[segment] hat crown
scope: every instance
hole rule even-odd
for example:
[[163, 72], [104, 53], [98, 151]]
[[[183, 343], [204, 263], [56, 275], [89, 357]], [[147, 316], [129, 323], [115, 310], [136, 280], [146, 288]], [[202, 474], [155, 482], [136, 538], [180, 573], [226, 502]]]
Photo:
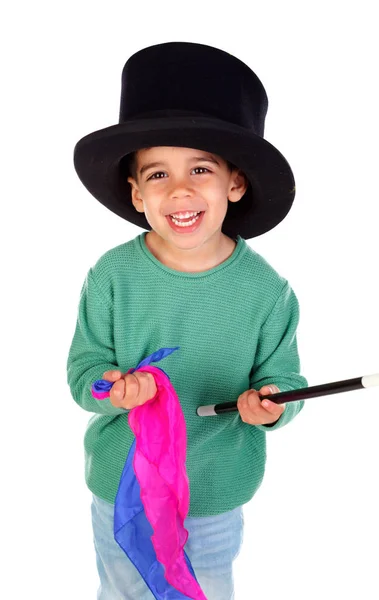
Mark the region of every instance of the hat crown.
[[267, 94], [261, 82], [254, 72], [242, 61], [222, 50], [201, 44], [182, 42], [170, 42], [144, 48], [130, 57], [123, 68], [119, 123], [151, 116], [187, 116], [191, 114], [220, 119], [242, 127], [262, 137], [264, 133], [264, 123], [268, 105]]

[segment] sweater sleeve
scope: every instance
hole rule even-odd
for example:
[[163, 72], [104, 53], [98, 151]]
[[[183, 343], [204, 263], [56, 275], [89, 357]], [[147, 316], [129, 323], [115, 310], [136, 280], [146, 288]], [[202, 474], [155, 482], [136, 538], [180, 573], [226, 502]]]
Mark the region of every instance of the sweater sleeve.
[[95, 280], [93, 269], [90, 269], [87, 275], [81, 290], [76, 326], [67, 361], [67, 382], [70, 388], [72, 396], [76, 403], [85, 410], [95, 413], [110, 415], [125, 414], [125, 410], [113, 406], [109, 398], [99, 401], [92, 396], [91, 389], [92, 383], [98, 379], [102, 379], [104, 372], [110, 370], [118, 370], [114, 346], [113, 329], [113, 312], [111, 304], [102, 292]]
[[[259, 339], [257, 351], [250, 379], [250, 387], [258, 390], [265, 385], [274, 384], [282, 391], [288, 391], [294, 389], [307, 387], [308, 383], [305, 377], [300, 374], [300, 360], [298, 354], [296, 332], [299, 320], [299, 304], [295, 294], [287, 282], [286, 282], [276, 303], [261, 329]], [[303, 408], [304, 400], [286, 403], [284, 412], [276, 422], [268, 425], [256, 425], [257, 428], [265, 431], [278, 429], [291, 421]]]

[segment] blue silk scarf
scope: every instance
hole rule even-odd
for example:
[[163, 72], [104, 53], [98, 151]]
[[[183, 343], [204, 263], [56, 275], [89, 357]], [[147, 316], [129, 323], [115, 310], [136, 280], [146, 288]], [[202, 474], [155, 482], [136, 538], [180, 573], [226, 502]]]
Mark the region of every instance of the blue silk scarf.
[[[161, 369], [150, 365], [175, 351], [178, 347], [161, 349], [141, 361], [135, 369], [129, 369], [128, 374], [138, 370], [152, 372], [157, 385], [157, 395], [143, 405], [129, 411], [129, 423], [135, 434], [135, 439], [129, 451], [120, 480], [115, 502], [114, 519], [114, 536], [116, 541], [135, 566], [157, 600], [207, 600], [198, 583], [190, 561], [183, 548], [189, 535], [183, 524], [189, 508], [189, 488], [185, 468], [185, 456], [186, 442], [184, 418], [178, 398], [167, 374]], [[113, 383], [98, 379], [92, 386], [92, 395], [100, 400], [108, 397]], [[175, 438], [170, 438], [175, 431]]]

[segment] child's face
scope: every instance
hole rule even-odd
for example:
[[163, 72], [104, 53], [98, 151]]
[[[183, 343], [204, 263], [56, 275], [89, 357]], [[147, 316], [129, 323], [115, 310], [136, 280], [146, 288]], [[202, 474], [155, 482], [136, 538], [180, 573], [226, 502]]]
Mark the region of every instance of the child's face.
[[[132, 187], [132, 202], [138, 212], [144, 212], [147, 220], [154, 231], [172, 248], [183, 249], [198, 248], [210, 239], [217, 243], [221, 234], [221, 227], [227, 211], [228, 201], [237, 202], [246, 191], [247, 183], [245, 176], [237, 169], [231, 172], [225, 160], [219, 156], [205, 151], [188, 148], [163, 146], [140, 150], [137, 154], [137, 181], [129, 176], [128, 180]], [[184, 223], [194, 220], [194, 215], [180, 221], [181, 225], [175, 224], [170, 215], [185, 217], [185, 213], [201, 212], [192, 226], [186, 227]]]

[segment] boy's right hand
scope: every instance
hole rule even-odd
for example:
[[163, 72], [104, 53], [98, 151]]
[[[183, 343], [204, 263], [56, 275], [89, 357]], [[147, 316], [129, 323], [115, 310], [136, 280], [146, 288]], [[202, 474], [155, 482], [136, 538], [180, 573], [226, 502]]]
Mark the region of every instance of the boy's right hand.
[[154, 397], [158, 391], [152, 373], [136, 371], [133, 373], [122, 375], [121, 371], [118, 370], [114, 371], [108, 371], [103, 374], [103, 379], [114, 383], [110, 391], [110, 403], [117, 408], [123, 408], [129, 410], [135, 407], [143, 404]]

